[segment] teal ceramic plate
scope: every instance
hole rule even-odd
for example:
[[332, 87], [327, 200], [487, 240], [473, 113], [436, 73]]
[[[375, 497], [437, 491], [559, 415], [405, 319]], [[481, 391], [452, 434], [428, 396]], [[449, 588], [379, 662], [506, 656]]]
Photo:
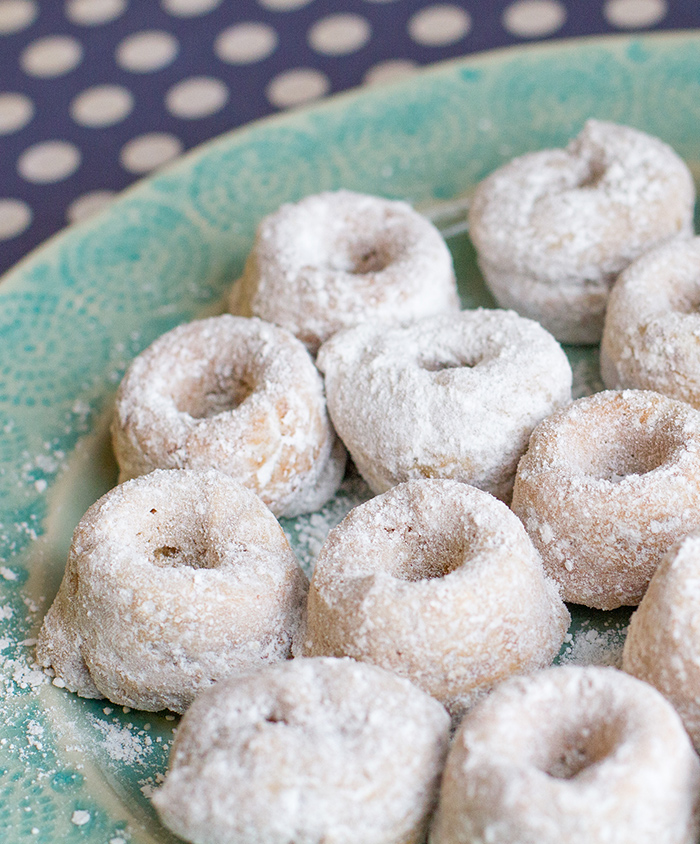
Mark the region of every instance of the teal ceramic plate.
[[[148, 797], [165, 770], [174, 717], [126, 711], [102, 701], [84, 701], [54, 685], [35, 665], [33, 645], [42, 618], [58, 587], [72, 530], [85, 509], [117, 480], [106, 431], [112, 394], [129, 360], [159, 334], [180, 322], [221, 309], [222, 296], [241, 269], [258, 219], [281, 203], [320, 190], [342, 187], [408, 199], [436, 217], [450, 235], [466, 306], [492, 304], [479, 279], [459, 208], [475, 183], [510, 157], [528, 150], [564, 144], [590, 116], [627, 123], [663, 137], [697, 170], [700, 159], [700, 37], [688, 33], [578, 41], [487, 54], [429, 69], [391, 87], [361, 91], [251, 126], [217, 139], [124, 194], [101, 215], [54, 238], [8, 274], [0, 285], [0, 792], [0, 839], [4, 842], [111, 844], [173, 841], [152, 812]], [[627, 613], [579, 614], [561, 658], [567, 662], [613, 662], [619, 655]], [[366, 493], [359, 482], [351, 482], [325, 512], [284, 525], [307, 567], [330, 525]], [[596, 354], [572, 351], [579, 394], [598, 388]]]

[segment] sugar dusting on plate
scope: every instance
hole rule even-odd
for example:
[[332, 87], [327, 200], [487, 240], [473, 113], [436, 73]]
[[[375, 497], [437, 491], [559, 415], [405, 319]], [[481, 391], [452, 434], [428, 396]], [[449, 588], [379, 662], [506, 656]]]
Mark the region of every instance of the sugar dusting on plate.
[[622, 654], [627, 628], [612, 627], [602, 630], [592, 627], [588, 621], [584, 619], [579, 629], [572, 633], [567, 634], [564, 646], [557, 662], [562, 665], [593, 665], [621, 667], [622, 659]]

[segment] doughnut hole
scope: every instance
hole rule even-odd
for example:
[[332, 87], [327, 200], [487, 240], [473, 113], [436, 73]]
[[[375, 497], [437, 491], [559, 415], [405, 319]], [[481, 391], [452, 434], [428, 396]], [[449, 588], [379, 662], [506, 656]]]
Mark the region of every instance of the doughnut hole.
[[409, 525], [384, 528], [388, 535], [395, 534], [398, 539], [395, 546], [392, 538], [392, 546], [386, 555], [381, 555], [386, 572], [396, 579], [411, 582], [433, 580], [443, 578], [459, 568], [467, 562], [470, 550], [463, 537], [456, 536], [438, 537], [416, 531]]
[[598, 159], [592, 159], [584, 163], [586, 167], [585, 171], [581, 174], [576, 186], [580, 190], [594, 190], [600, 187], [605, 178], [607, 172], [607, 168], [604, 162]]
[[152, 507], [148, 507], [148, 498], [144, 496], [140, 518], [136, 519], [134, 510], [120, 520], [130, 519], [131, 525], [123, 524], [123, 532], [126, 547], [132, 549], [133, 556], [145, 560], [148, 564], [161, 568], [215, 569], [224, 563], [225, 559], [216, 543], [212, 541], [215, 527], [211, 526], [211, 502], [201, 502], [197, 509], [193, 508], [191, 502], [177, 501], [169, 502], [154, 500]]
[[[591, 688], [581, 681], [576, 692], [560, 690], [554, 697], [551, 692], [527, 701], [527, 707], [520, 710], [518, 736], [513, 736], [510, 718], [515, 718], [515, 713], [510, 707], [502, 712], [493, 739], [494, 753], [518, 765], [529, 766], [555, 780], [574, 780], [585, 772], [613, 757], [639, 726], [635, 715], [617, 703], [609, 688]], [[553, 717], [554, 707], [562, 707], [559, 716]]]
[[[397, 499], [397, 506], [389, 507], [384, 511], [378, 509], [365, 527], [360, 527], [359, 514], [353, 514], [358, 520], [356, 530], [367, 531], [371, 539], [370, 544], [363, 538], [361, 551], [356, 562], [348, 559], [348, 571], [354, 571], [354, 575], [361, 578], [368, 572], [363, 557], [371, 553], [378, 570], [398, 581], [427, 585], [429, 581], [437, 581], [447, 577], [483, 554], [488, 544], [472, 513], [463, 512], [457, 521], [452, 514], [431, 507], [428, 499], [431, 488], [429, 483], [425, 488], [413, 491], [413, 498]], [[442, 482], [436, 481], [438, 490]]]
[[235, 410], [255, 391], [259, 376], [250, 368], [237, 371], [230, 363], [213, 361], [209, 367], [200, 371], [194, 376], [183, 377], [173, 383], [171, 395], [177, 410], [188, 415], [194, 419], [207, 419]]
[[[625, 412], [613, 415], [604, 415], [598, 418], [573, 416], [568, 424], [562, 428], [555, 444], [557, 457], [566, 462], [568, 472], [575, 476], [616, 484], [622, 482], [628, 477], [645, 475], [670, 463], [678, 449], [683, 447], [683, 432], [662, 416], [654, 418], [653, 411], [640, 413], [629, 407]], [[591, 448], [591, 442], [595, 442], [595, 448]]]
[[499, 354], [498, 350], [493, 348], [489, 338], [478, 340], [473, 339], [457, 344], [454, 349], [447, 346], [422, 349], [416, 360], [418, 367], [426, 372], [439, 373], [447, 370], [460, 369], [472, 369], [489, 363], [497, 359]]
[[680, 314], [697, 316], [700, 311], [700, 275], [693, 273], [692, 277], [675, 280], [671, 283], [667, 285], [668, 306], [670, 310]]
[[336, 272], [341, 272], [353, 275], [365, 275], [379, 273], [388, 267], [396, 258], [396, 251], [389, 242], [372, 240], [361, 238], [355, 239], [347, 238], [338, 240], [329, 251], [321, 265], [321, 269], [326, 269]]
[[617, 715], [611, 721], [598, 721], [585, 717], [566, 723], [553, 725], [544, 739], [534, 729], [530, 738], [532, 742], [531, 753], [531, 762], [541, 771], [554, 779], [571, 780], [588, 769], [612, 756], [623, 741], [626, 733], [625, 726]]
[[658, 431], [653, 431], [648, 434], [644, 432], [630, 441], [621, 441], [617, 439], [599, 439], [596, 444], [596, 450], [587, 449], [580, 446], [571, 448], [570, 452], [571, 466], [574, 472], [585, 476], [615, 484], [623, 481], [629, 476], [637, 476], [647, 474], [662, 466], [670, 460], [676, 444], [671, 442]]
[[417, 365], [422, 369], [429, 372], [439, 372], [450, 369], [467, 368], [474, 368], [483, 362], [483, 358], [477, 355], [466, 357], [456, 356], [452, 357], [447, 354], [436, 356], [425, 356], [420, 358]]

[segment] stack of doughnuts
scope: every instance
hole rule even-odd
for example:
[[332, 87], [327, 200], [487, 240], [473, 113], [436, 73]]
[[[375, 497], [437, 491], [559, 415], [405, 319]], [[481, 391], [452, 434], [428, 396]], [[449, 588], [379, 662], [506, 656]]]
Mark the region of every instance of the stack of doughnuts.
[[692, 176], [687, 166], [667, 144], [636, 129], [591, 119], [566, 148], [526, 153], [495, 171], [477, 187], [469, 212], [469, 228], [485, 281], [499, 304], [541, 322], [561, 343], [597, 343], [601, 337], [608, 293], [616, 277], [629, 263], [653, 247], [679, 237], [691, 236], [695, 192]]

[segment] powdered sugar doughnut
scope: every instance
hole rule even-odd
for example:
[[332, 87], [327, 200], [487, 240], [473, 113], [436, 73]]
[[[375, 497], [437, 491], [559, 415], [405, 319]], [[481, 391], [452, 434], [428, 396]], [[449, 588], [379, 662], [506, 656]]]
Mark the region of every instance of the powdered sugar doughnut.
[[238, 679], [223, 681], [200, 695], [181, 722], [171, 754], [169, 772], [152, 799], [164, 824], [178, 835], [198, 844], [353, 844], [420, 844], [435, 800], [449, 737], [449, 717], [440, 705], [411, 684], [380, 669], [350, 660], [298, 659]]
[[404, 676], [442, 702], [457, 718], [479, 696], [508, 675], [548, 666], [561, 646], [570, 618], [554, 584], [544, 576], [541, 563], [521, 524], [502, 502], [475, 488], [450, 480], [424, 480], [407, 482], [355, 508], [328, 537], [319, 554], [310, 588], [304, 654], [313, 655], [349, 656], [381, 666]]
[[113, 443], [122, 481], [161, 468], [218, 468], [255, 491], [277, 516], [292, 516], [318, 509], [336, 490], [343, 476], [346, 452], [336, 438], [327, 415], [322, 380], [304, 346], [284, 329], [253, 319], [224, 315], [180, 325], [159, 338], [132, 362], [119, 388], [112, 428]]
[[215, 471], [159, 470], [112, 489], [89, 509], [76, 527], [61, 588], [45, 619], [38, 639], [37, 658], [42, 665], [51, 666], [67, 688], [84, 697], [104, 698], [139, 709], [185, 711], [197, 691], [222, 678], [288, 658], [299, 627], [308, 584], [277, 521], [256, 495], [229, 477]]
[[606, 386], [613, 388], [629, 388], [652, 389], [700, 408], [700, 359], [698, 355], [698, 339], [700, 335], [700, 315], [697, 310], [700, 299], [700, 237], [664, 245], [638, 259], [621, 274], [611, 291], [601, 347], [601, 373]]
[[521, 519], [542, 558], [546, 570], [560, 586], [564, 600], [602, 609], [639, 604], [662, 554], [677, 539], [700, 524], [700, 413], [686, 404], [650, 391], [608, 391], [578, 400], [540, 424], [533, 433], [527, 452], [519, 464], [511, 508]]
[[652, 684], [672, 703], [680, 715], [696, 749], [700, 749], [700, 618], [697, 613], [700, 602], [700, 533], [694, 532], [680, 540], [664, 555], [638, 608], [632, 617], [623, 652], [623, 669], [631, 674]]
[[523, 315], [538, 320], [563, 343], [594, 343], [600, 341], [608, 291], [617, 274], [640, 254], [679, 235], [691, 235], [695, 192], [689, 169], [667, 144], [635, 129], [591, 119], [567, 147], [524, 154], [497, 170], [478, 186], [469, 213], [469, 227], [486, 283], [501, 306], [513, 308]]
[[232, 289], [230, 311], [247, 316], [254, 315], [283, 326], [301, 339], [312, 353], [335, 332], [370, 319], [392, 322], [412, 321], [424, 315], [460, 309], [451, 256], [437, 228], [406, 203], [342, 190], [309, 196], [295, 204], [286, 204], [262, 221], [242, 276]]
[[695, 844], [698, 832], [697, 806], [700, 789], [700, 764], [673, 708], [651, 687], [610, 667], [560, 667], [506, 682], [466, 716], [452, 745], [443, 778], [440, 802], [431, 831], [430, 844], [604, 844]]
[[437, 315], [403, 328], [369, 323], [334, 336], [319, 352], [317, 364], [325, 375], [328, 405], [335, 428], [350, 452], [360, 473], [376, 494], [398, 483], [415, 478], [449, 477], [472, 484], [506, 500], [510, 497], [517, 463], [525, 449], [532, 429], [538, 422], [571, 399], [571, 371], [565, 354], [553, 338], [538, 325], [511, 312], [481, 309], [446, 315]]

